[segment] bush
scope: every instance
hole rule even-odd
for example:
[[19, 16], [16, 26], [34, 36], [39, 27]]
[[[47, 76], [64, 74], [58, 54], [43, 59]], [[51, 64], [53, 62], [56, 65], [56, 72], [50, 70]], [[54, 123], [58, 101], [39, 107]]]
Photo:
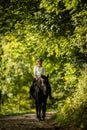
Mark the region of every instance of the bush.
[[57, 122], [61, 125], [62, 123], [62, 125], [66, 124], [67, 125], [80, 127], [84, 129], [86, 129], [87, 125], [87, 66], [85, 63], [84, 68], [85, 69], [81, 70], [81, 75], [79, 76], [78, 81], [77, 87], [75, 91], [71, 96], [67, 97], [63, 106], [59, 107], [57, 115]]

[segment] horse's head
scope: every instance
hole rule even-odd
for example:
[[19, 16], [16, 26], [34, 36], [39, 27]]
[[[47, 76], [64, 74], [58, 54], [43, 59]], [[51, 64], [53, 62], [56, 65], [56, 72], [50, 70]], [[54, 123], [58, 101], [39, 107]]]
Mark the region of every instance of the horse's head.
[[47, 80], [46, 82], [46, 76], [41, 76], [38, 80], [39, 87], [43, 90], [44, 95], [48, 94], [47, 93], [47, 82], [46, 84]]
[[49, 75], [45, 76], [46, 75], [41, 75], [41, 77], [44, 81], [44, 82], [47, 86], [49, 81], [48, 80]]
[[45, 79], [43, 79], [42, 77], [38, 79], [39, 86], [42, 87], [40, 88], [46, 87]]

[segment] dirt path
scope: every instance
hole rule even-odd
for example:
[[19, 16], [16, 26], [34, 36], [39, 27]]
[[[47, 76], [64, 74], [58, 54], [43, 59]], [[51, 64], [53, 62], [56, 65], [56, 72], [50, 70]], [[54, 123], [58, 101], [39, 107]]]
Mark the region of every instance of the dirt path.
[[49, 113], [46, 114], [46, 120], [44, 121], [37, 121], [36, 119], [36, 115], [34, 114], [26, 114], [22, 115], [10, 116], [6, 116], [0, 117], [0, 130], [64, 130], [62, 129], [56, 124], [55, 124], [54, 120], [51, 119], [51, 118], [54, 113], [49, 112]]

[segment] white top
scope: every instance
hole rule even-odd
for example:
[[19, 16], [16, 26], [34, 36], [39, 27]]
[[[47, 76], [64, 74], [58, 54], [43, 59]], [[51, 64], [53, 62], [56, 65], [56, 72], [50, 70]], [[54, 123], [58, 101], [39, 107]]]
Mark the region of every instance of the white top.
[[35, 66], [34, 69], [34, 76], [38, 77], [38, 78], [42, 76], [40, 75], [46, 75], [45, 70], [45, 68], [43, 66], [39, 67], [40, 66]]

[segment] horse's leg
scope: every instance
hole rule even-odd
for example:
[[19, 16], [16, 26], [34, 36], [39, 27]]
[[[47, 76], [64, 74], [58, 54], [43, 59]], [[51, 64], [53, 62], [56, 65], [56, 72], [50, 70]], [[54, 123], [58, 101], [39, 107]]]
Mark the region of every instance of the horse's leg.
[[42, 120], [45, 120], [46, 114], [46, 102], [43, 102], [42, 107]]
[[36, 118], [38, 119], [39, 118], [38, 111], [38, 104], [39, 103], [35, 102], [36, 106]]
[[41, 104], [37, 102], [36, 103], [36, 116], [37, 120], [41, 120]]
[[39, 103], [38, 106], [38, 115], [40, 121], [41, 119], [41, 103]]

